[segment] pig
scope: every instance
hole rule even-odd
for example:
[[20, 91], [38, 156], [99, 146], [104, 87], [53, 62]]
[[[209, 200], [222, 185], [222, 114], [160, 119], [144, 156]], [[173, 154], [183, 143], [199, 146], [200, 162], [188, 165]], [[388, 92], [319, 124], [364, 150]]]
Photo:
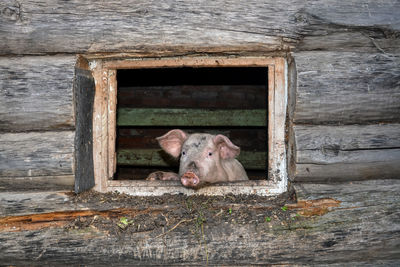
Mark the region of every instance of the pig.
[[202, 187], [207, 184], [222, 182], [228, 182], [249, 180], [242, 165], [236, 158], [240, 152], [240, 148], [232, 143], [229, 138], [221, 134], [215, 135], [200, 133], [189, 134], [179, 129], [175, 129], [156, 139], [163, 150], [175, 158], [180, 158], [179, 174], [171, 172], [153, 172], [147, 178], [147, 180], [180, 180], [183, 186], [195, 189]]

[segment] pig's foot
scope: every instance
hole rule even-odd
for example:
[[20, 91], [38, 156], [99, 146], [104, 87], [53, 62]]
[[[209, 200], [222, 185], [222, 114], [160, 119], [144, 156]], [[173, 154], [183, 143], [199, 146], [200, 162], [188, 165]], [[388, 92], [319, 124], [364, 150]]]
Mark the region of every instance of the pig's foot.
[[160, 180], [164, 181], [173, 180], [180, 180], [178, 174], [171, 172], [156, 171], [148, 175], [148, 176], [146, 179], [146, 180], [151, 181]]

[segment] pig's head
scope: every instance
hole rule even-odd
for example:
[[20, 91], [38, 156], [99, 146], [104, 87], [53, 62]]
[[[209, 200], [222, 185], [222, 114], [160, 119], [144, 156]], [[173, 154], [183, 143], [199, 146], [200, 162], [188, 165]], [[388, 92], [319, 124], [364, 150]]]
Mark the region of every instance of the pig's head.
[[208, 183], [213, 183], [227, 181], [227, 174], [221, 165], [221, 161], [233, 159], [240, 154], [240, 148], [235, 145], [225, 135], [197, 134], [188, 134], [181, 130], [176, 129], [170, 131], [157, 139], [161, 147], [169, 154], [176, 158], [180, 157], [180, 162], [179, 175], [181, 178], [181, 182], [185, 187], [198, 188]]

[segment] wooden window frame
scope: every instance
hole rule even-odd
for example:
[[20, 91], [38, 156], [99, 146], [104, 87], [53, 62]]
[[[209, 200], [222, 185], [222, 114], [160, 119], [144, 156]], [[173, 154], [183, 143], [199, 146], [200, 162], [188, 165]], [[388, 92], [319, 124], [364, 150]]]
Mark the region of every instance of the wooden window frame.
[[[152, 196], [161, 195], [166, 193], [175, 194], [183, 193], [189, 195], [195, 194], [216, 195], [222, 195], [230, 193], [237, 194], [253, 194], [265, 196], [277, 195], [287, 191], [287, 163], [285, 139], [285, 126], [287, 103], [287, 61], [281, 57], [239, 57], [235, 58], [229, 57], [189, 57], [185, 58], [171, 58], [155, 59], [129, 58], [109, 59], [105, 58], [87, 59], [95, 81], [95, 95], [93, 113], [93, 150], [95, 190], [101, 192], [110, 192], [117, 191], [138, 196]], [[116, 112], [117, 86], [116, 73], [118, 69], [163, 68], [171, 68], [174, 67], [268, 67], [268, 179], [213, 185], [196, 190], [189, 189], [182, 186], [179, 181], [163, 181], [111, 180], [116, 170]]]

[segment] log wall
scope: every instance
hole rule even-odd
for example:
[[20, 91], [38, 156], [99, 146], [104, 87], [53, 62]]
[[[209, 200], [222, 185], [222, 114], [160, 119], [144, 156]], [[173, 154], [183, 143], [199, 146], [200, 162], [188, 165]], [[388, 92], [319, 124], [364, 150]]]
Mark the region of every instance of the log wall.
[[74, 121], [72, 103], [72, 93], [74, 74], [75, 56], [36, 56], [14, 57], [6, 56], [8, 57], [0, 57], [0, 132], [11, 132], [51, 130], [58, 131], [74, 129]]
[[[355, 0], [343, 1], [314, 0], [278, 1], [213, 1], [194, 3], [190, 1], [115, 1], [95, 2], [91, 1], [5, 0], [0, 3], [0, 119], [1, 144], [0, 159], [0, 177], [15, 177], [23, 175], [58, 176], [73, 175], [73, 153], [75, 124], [73, 102], [74, 69], [77, 55], [116, 52], [141, 57], [208, 55], [260, 55], [283, 56], [289, 58], [291, 72], [289, 102], [289, 179], [296, 181], [316, 181], [355, 180], [378, 177], [395, 178], [399, 176], [399, 150], [398, 137], [400, 118], [400, 47], [400, 3], [396, 1]], [[31, 160], [25, 160], [28, 153], [34, 155]], [[357, 143], [361, 147], [350, 147]]]
[[[282, 208], [267, 201], [262, 203], [222, 205], [212, 201], [199, 200], [185, 203], [168, 201], [158, 198], [156, 204], [139, 202], [135, 204], [115, 195], [106, 195], [96, 201], [85, 199], [80, 201], [63, 193], [36, 193], [14, 194], [0, 193], [0, 216], [0, 220], [10, 222], [0, 227], [0, 259], [4, 265], [30, 266], [103, 265], [185, 265], [260, 266], [280, 265], [299, 266], [399, 266], [400, 229], [399, 224], [400, 180], [381, 180], [349, 182], [331, 184], [297, 184], [298, 204], [288, 205], [287, 214], [294, 207], [292, 214], [321, 214], [310, 217], [296, 216], [284, 222], [277, 216], [268, 215], [273, 210]], [[126, 230], [115, 229], [119, 216], [127, 216], [134, 224], [127, 226]], [[181, 210], [185, 217], [177, 223], [159, 224], [160, 218], [174, 219], [177, 211]], [[209, 212], [208, 220], [229, 217], [219, 223], [204, 222], [196, 217], [198, 213]], [[152, 219], [153, 226], [141, 224], [139, 230], [137, 222], [146, 217]], [[209, 204], [212, 208], [206, 211], [192, 210], [190, 202], [205, 208]], [[254, 216], [240, 218], [241, 210], [246, 210]], [[265, 220], [265, 216], [271, 216], [271, 222]], [[35, 214], [40, 206], [41, 214]], [[232, 213], [226, 211], [231, 207]]]
[[400, 178], [400, 146], [398, 133], [400, 129], [400, 63], [400, 57], [381, 53], [363, 53], [327, 51], [309, 52], [294, 52], [297, 74], [297, 89], [292, 93], [291, 130], [293, 134], [290, 143], [292, 158], [290, 173], [290, 178], [296, 181], [327, 181], [371, 179], [377, 177]]
[[332, 126], [298, 125], [294, 125], [294, 147], [296, 145], [294, 159], [294, 175], [297, 181], [334, 181], [368, 179], [372, 179], [377, 177], [386, 178], [398, 178], [400, 171], [400, 124], [391, 124], [351, 125]]
[[[73, 178], [74, 138], [75, 120], [74, 122], [73, 97], [74, 68], [76, 61], [76, 56], [10, 56], [0, 57], [0, 183], [10, 186], [14, 184], [6, 182], [13, 177], [27, 177], [24, 189], [37, 188], [36, 183], [42, 184], [42, 187], [47, 189], [54, 188], [48, 185], [53, 183], [58, 189], [57, 184], [62, 183], [70, 188]], [[41, 178], [50, 177], [45, 184]], [[16, 184], [15, 188], [21, 188]]]
[[[386, 178], [400, 178], [400, 0], [272, 0], [158, 1], [148, 0], [106, 1], [75, 0], [67, 1], [40, 0], [1, 0], [0, 6], [0, 215], [4, 222], [5, 216], [27, 215], [26, 226], [44, 223], [52, 228], [0, 231], [0, 261], [8, 265], [18, 265], [115, 264], [231, 264], [339, 265], [348, 264], [356, 266], [399, 265], [399, 180]], [[287, 224], [270, 225], [266, 218], [260, 224], [257, 217], [237, 218], [235, 206], [224, 206], [215, 211], [217, 216], [229, 216], [229, 222], [216, 225], [205, 222], [202, 236], [194, 236], [183, 220], [175, 225], [160, 226], [157, 232], [142, 230], [130, 235], [88, 227], [84, 231], [59, 228], [63, 214], [96, 214], [120, 208], [126, 210], [125, 202], [114, 204], [102, 201], [93, 204], [77, 201], [68, 193], [54, 193], [55, 190], [73, 189], [74, 177], [90, 175], [92, 170], [84, 169], [78, 174], [74, 173], [74, 157], [85, 159], [80, 164], [91, 161], [89, 131], [76, 131], [78, 124], [89, 118], [85, 112], [91, 108], [83, 102], [77, 105], [81, 113], [77, 115], [73, 101], [75, 96], [87, 92], [73, 90], [76, 84], [91, 84], [90, 78], [77, 80], [75, 67], [87, 68], [78, 59], [81, 53], [88, 57], [111, 56], [114, 52], [136, 57], [217, 56], [278, 56], [287, 58], [289, 65], [289, 90], [287, 127], [289, 179], [293, 182], [298, 202], [294, 204], [295, 212], [310, 211], [318, 215]], [[173, 209], [186, 213], [178, 203], [169, 203], [156, 211], [166, 218]], [[247, 209], [270, 211], [269, 202], [262, 202], [241, 207]], [[147, 206], [139, 205], [134, 216], [155, 208], [150, 201]], [[76, 142], [83, 135], [85, 147]], [[87, 217], [93, 222], [99, 216]], [[28, 220], [41, 217], [46, 220]], [[53, 214], [58, 221], [52, 221]]]

